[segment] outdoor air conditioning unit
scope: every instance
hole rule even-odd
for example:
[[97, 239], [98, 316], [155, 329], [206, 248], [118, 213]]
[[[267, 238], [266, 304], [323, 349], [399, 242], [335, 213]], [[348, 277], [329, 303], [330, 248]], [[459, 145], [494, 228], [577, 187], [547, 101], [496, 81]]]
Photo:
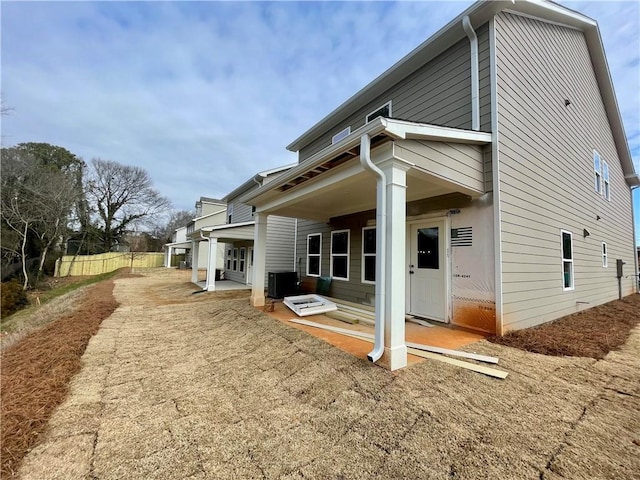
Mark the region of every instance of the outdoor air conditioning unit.
[[267, 296], [271, 298], [282, 298], [296, 294], [297, 286], [297, 276], [296, 272], [288, 271], [283, 271], [279, 272], [268, 272], [268, 283]]

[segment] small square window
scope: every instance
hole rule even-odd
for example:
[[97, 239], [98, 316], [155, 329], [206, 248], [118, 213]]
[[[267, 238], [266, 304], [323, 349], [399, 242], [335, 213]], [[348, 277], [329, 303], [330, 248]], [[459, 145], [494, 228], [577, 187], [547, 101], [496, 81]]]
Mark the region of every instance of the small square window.
[[385, 104], [374, 111], [370, 113], [366, 116], [366, 124], [378, 117], [387, 117], [385, 118], [391, 117], [391, 100]]

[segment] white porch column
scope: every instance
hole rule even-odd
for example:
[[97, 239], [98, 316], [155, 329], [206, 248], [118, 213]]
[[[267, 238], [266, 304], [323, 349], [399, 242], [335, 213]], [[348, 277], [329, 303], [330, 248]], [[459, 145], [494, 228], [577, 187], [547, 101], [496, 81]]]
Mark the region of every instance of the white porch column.
[[165, 246], [165, 266], [166, 268], [170, 268], [171, 267], [171, 263], [172, 251], [173, 247], [169, 246]]
[[199, 252], [199, 240], [192, 240], [192, 276], [191, 280], [193, 284], [198, 282], [198, 274]]
[[217, 238], [210, 238], [208, 241], [208, 264], [206, 276], [205, 290], [211, 291], [215, 291], [215, 277], [217, 265], [217, 250], [218, 242]]
[[265, 305], [265, 294], [266, 254], [267, 224], [267, 215], [263, 213], [255, 213], [254, 247], [253, 280], [251, 299], [251, 304], [256, 307]]
[[386, 179], [386, 267], [385, 278], [386, 282], [385, 321], [385, 346], [383, 358], [383, 362], [391, 371], [407, 366], [407, 348], [405, 344], [405, 304], [406, 262], [405, 252], [406, 248], [406, 171], [410, 168], [406, 163], [391, 159], [376, 165], [384, 172]]

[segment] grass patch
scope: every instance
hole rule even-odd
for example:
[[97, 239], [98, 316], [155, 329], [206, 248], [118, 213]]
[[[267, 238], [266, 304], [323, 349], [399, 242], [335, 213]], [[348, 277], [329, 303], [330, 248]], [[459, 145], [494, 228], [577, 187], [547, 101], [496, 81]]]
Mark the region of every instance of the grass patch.
[[74, 277], [70, 277], [63, 279], [54, 279], [53, 282], [62, 281], [63, 283], [58, 286], [54, 284], [53, 288], [37, 289], [29, 293], [30, 305], [19, 311], [0, 320], [0, 331], [3, 333], [12, 333], [22, 329], [25, 322], [32, 315], [34, 310], [56, 298], [60, 297], [86, 286], [112, 279], [122, 273], [120, 269], [115, 271], [101, 274], [89, 277], [84, 277], [80, 279], [74, 279]]

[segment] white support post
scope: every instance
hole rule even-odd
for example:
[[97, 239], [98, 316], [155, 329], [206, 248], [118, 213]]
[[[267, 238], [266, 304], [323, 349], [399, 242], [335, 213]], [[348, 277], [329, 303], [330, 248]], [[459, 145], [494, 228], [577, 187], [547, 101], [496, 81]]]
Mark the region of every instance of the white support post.
[[384, 173], [386, 177], [386, 268], [385, 277], [386, 281], [385, 322], [385, 351], [383, 357], [383, 362], [391, 370], [401, 369], [407, 365], [407, 348], [405, 344], [405, 306], [406, 260], [405, 256], [406, 242], [406, 172], [409, 166], [402, 162], [391, 159], [377, 165]]
[[267, 216], [265, 213], [255, 213], [254, 245], [253, 282], [251, 297], [251, 304], [256, 307], [265, 306], [265, 285], [266, 263]]
[[210, 238], [208, 241], [208, 264], [206, 276], [205, 290], [210, 291], [215, 291], [215, 277], [217, 265], [217, 249], [218, 243], [217, 238]]
[[199, 252], [199, 240], [195, 239], [192, 242], [192, 277], [191, 279], [192, 283], [198, 283], [198, 274]]
[[166, 268], [170, 268], [171, 266], [171, 257], [172, 247], [170, 246], [165, 246], [165, 266]]

